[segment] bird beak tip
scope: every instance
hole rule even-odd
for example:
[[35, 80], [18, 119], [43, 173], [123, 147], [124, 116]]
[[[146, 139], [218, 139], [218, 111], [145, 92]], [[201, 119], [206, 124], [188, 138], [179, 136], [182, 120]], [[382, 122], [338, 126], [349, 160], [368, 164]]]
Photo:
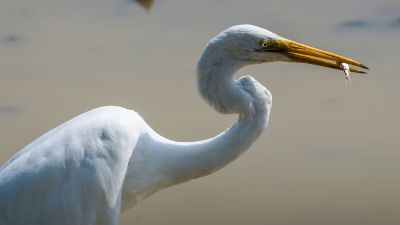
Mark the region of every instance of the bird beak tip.
[[[368, 70], [370, 69], [366, 66], [362, 64], [361, 63], [360, 67], [365, 69]], [[366, 72], [365, 71], [365, 73], [366, 73]]]

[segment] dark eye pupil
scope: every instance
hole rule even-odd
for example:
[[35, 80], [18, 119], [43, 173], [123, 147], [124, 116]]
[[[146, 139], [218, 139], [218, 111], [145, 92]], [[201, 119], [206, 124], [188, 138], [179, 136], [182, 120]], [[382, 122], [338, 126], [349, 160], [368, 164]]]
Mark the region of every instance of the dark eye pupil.
[[265, 48], [269, 46], [270, 44], [269, 40], [264, 40], [260, 41], [259, 47], [260, 46], [261, 48]]

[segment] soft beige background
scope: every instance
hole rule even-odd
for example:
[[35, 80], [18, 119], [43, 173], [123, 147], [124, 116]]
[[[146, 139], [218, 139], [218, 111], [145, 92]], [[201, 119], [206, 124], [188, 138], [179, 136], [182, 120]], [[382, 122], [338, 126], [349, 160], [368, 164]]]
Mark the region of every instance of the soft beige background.
[[274, 98], [270, 124], [266, 133], [239, 159], [214, 175], [161, 191], [122, 215], [120, 224], [151, 225], [171, 224], [212, 225], [270, 224], [279, 225], [400, 225], [400, 162], [399, 75], [400, 25], [395, 22], [400, 16], [400, 3], [395, 0], [278, 1], [206, 0], [199, 1], [156, 0], [152, 11], [148, 13], [131, 0], [2, 0], [0, 6], [0, 164], [41, 134], [74, 116], [95, 107], [105, 105], [118, 105], [137, 110], [155, 130], [172, 139], [181, 140], [196, 140], [210, 137], [227, 128], [237, 118], [217, 114], [198, 97], [195, 82], [195, 64], [206, 42], [213, 36], [231, 25], [248, 23], [267, 28], [285, 37], [356, 59], [370, 66], [371, 70], [369, 76], [353, 75], [353, 87], [346, 87], [343, 72], [308, 65], [280, 63], [253, 66], [240, 71], [240, 75], [251, 74], [270, 89]]

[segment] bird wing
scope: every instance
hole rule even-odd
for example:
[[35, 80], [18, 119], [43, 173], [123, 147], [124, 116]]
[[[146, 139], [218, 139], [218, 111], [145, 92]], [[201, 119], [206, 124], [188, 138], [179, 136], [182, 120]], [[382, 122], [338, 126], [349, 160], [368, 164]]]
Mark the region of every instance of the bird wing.
[[120, 204], [120, 195], [127, 166], [139, 134], [135, 125], [138, 115], [132, 111], [117, 107], [102, 107], [83, 114], [61, 125], [45, 134], [20, 151], [0, 168], [0, 224], [28, 224], [32, 225], [41, 224], [98, 224], [98, 221], [118, 220]]

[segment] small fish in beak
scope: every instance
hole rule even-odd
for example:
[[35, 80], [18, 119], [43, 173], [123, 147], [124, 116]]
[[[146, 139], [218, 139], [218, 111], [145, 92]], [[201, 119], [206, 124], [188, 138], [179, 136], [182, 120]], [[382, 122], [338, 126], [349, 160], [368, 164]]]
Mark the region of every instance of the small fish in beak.
[[342, 70], [344, 71], [346, 82], [346, 86], [349, 86], [347, 85], [351, 86], [350, 70], [350, 68], [348, 64], [346, 63], [340, 63], [339, 65]]

